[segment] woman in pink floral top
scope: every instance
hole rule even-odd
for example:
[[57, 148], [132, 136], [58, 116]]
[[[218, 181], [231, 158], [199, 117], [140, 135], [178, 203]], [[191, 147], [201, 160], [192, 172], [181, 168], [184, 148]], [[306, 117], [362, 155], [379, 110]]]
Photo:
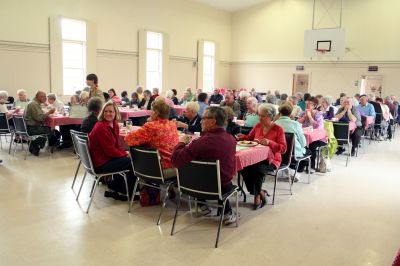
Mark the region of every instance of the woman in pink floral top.
[[[161, 157], [161, 163], [164, 169], [168, 169], [173, 167], [171, 161], [172, 152], [174, 148], [178, 143], [179, 139], [178, 132], [175, 123], [168, 120], [170, 109], [168, 105], [163, 101], [155, 101], [152, 106], [152, 111], [150, 117], [150, 121], [143, 125], [143, 127], [136, 131], [131, 133], [125, 137], [125, 142], [130, 146], [136, 146], [145, 145], [151, 148], [158, 149]], [[175, 170], [172, 170], [170, 174], [175, 174]], [[169, 175], [164, 171], [165, 178]]]
[[306, 110], [299, 113], [299, 117], [298, 122], [301, 123], [303, 128], [312, 126], [314, 130], [315, 129], [322, 129], [324, 120], [322, 112], [321, 112], [317, 110], [316, 109], [318, 105], [318, 99], [314, 97], [310, 97], [306, 102]]

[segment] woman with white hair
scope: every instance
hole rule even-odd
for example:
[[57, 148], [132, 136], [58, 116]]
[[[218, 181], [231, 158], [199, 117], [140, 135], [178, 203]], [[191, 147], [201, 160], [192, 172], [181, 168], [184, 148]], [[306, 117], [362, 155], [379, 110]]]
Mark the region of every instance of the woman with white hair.
[[247, 188], [250, 193], [254, 195], [254, 211], [266, 205], [267, 200], [266, 197], [269, 194], [265, 191], [262, 191], [262, 183], [266, 172], [275, 170], [279, 168], [282, 161], [282, 154], [286, 152], [286, 141], [284, 131], [281, 127], [273, 122], [274, 117], [276, 114], [275, 108], [271, 104], [263, 103], [258, 106], [258, 112], [260, 121], [248, 135], [238, 134], [238, 140], [247, 140], [256, 141], [261, 144], [269, 147], [273, 155], [269, 160], [265, 160], [261, 162], [244, 168], [241, 172]]
[[239, 119], [243, 119], [245, 115], [247, 112], [247, 99], [252, 96], [251, 95], [249, 92], [245, 91], [241, 91], [239, 94], [239, 97], [238, 102], [240, 105], [240, 114]]
[[321, 98], [321, 104], [319, 108], [319, 111], [321, 111], [325, 120], [330, 120], [334, 117], [335, 113], [334, 107], [332, 105], [332, 100], [333, 100], [331, 96], [326, 96]]
[[245, 121], [244, 124], [245, 127], [254, 127], [258, 122], [259, 124], [259, 116], [257, 113], [258, 100], [254, 97], [249, 97], [246, 102], [247, 112], [243, 117]]
[[29, 102], [29, 98], [28, 100], [26, 96], [26, 91], [22, 89], [21, 89], [17, 91], [17, 94], [18, 98], [15, 102], [14, 105], [16, 108], [25, 109], [25, 108]]
[[8, 120], [12, 118], [12, 112], [9, 112], [6, 104], [8, 103], [8, 92], [6, 91], [0, 91], [0, 113], [5, 113]]
[[48, 108], [55, 108], [55, 110], [59, 113], [64, 113], [64, 105], [61, 101], [57, 99], [56, 95], [53, 93], [49, 93], [47, 96]]

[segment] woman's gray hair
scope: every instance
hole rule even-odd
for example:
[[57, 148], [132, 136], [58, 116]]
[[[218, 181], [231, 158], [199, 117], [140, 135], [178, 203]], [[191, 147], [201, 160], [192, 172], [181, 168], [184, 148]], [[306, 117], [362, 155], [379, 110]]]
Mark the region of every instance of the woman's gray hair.
[[239, 93], [239, 97], [240, 99], [252, 97], [250, 96], [252, 95], [248, 92], [246, 91], [242, 91]]
[[200, 107], [198, 103], [196, 102], [189, 102], [188, 104], [187, 102], [186, 108], [196, 113], [199, 111]]
[[49, 93], [47, 96], [47, 98], [56, 100], [56, 94], [52, 93]]
[[172, 98], [174, 96], [174, 92], [172, 90], [168, 90], [166, 93], [166, 98]]
[[262, 113], [267, 115], [273, 120], [276, 114], [276, 109], [272, 104], [268, 103], [263, 103], [258, 106], [258, 112], [259, 114]]
[[266, 100], [266, 102], [272, 104], [276, 105], [277, 103], [277, 97], [275, 95], [269, 94], [271, 95], [267, 95]]
[[0, 91], [0, 98], [3, 98], [7, 99], [8, 97], [8, 92], [6, 91]]
[[18, 89], [20, 90], [17, 90], [17, 95], [21, 93], [22, 93], [26, 94], [26, 90], [22, 89]]
[[251, 102], [252, 106], [255, 108], [257, 108], [258, 102], [258, 100], [254, 97], [248, 97], [246, 101], [247, 102]]
[[322, 98], [322, 99], [326, 101], [327, 105], [330, 106], [332, 105], [332, 100], [333, 102], [332, 96], [326, 96]]
[[216, 120], [216, 125], [221, 127], [225, 125], [225, 121], [227, 120], [227, 115], [225, 111], [220, 107], [209, 107], [205, 109], [208, 111], [208, 118], [211, 118]]

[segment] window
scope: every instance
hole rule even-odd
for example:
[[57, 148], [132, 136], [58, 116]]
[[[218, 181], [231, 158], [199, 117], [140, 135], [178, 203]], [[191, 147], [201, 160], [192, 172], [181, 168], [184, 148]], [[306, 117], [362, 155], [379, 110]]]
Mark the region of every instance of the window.
[[147, 32], [146, 56], [146, 87], [150, 90], [154, 88], [159, 88], [161, 93], [162, 87], [162, 57], [163, 37], [161, 33], [153, 32]]
[[82, 21], [70, 19], [61, 19], [62, 50], [63, 83], [63, 95], [73, 95], [76, 90], [81, 90], [85, 86], [86, 68], [86, 23]]
[[207, 41], [204, 42], [203, 55], [203, 89], [207, 92], [213, 91], [214, 87], [215, 79], [215, 43]]

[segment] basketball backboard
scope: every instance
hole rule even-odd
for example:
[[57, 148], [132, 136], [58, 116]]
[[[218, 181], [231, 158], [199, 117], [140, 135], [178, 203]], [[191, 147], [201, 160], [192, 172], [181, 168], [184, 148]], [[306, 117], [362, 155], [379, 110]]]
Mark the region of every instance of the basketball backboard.
[[[333, 29], [326, 29], [306, 30], [304, 34], [304, 56], [309, 58], [320, 57], [333, 57], [340, 58], [345, 55], [345, 30], [342, 28], [337, 28]], [[326, 51], [322, 54], [321, 54], [320, 50]]]

